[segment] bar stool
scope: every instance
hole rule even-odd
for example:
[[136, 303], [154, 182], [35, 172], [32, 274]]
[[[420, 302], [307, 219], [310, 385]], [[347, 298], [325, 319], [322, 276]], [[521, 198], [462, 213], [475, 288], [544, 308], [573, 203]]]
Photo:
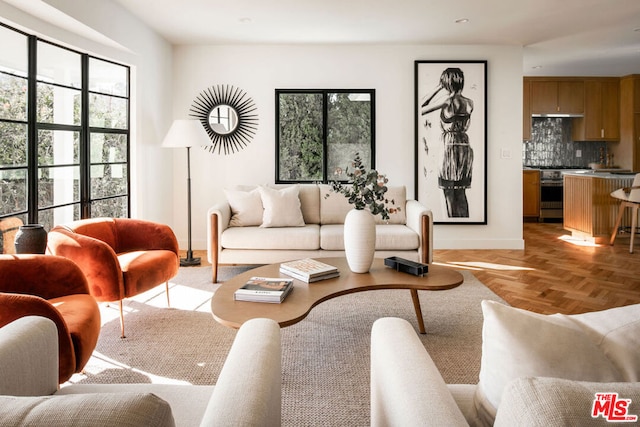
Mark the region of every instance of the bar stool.
[[638, 219], [638, 209], [640, 206], [640, 173], [635, 175], [632, 187], [626, 187], [616, 190], [610, 194], [611, 196], [621, 201], [615, 225], [611, 237], [610, 244], [613, 245], [619, 229], [625, 209], [630, 207], [632, 210], [632, 217], [630, 243], [629, 252], [633, 254], [634, 240]]

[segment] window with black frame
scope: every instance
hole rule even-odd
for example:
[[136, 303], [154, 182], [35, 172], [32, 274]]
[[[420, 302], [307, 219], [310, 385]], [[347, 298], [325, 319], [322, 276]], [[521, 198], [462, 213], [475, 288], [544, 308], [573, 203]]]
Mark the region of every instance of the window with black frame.
[[129, 216], [129, 157], [129, 67], [91, 56], [38, 38], [0, 24], [0, 39], [4, 48], [0, 53], [0, 198], [1, 204], [0, 219], [16, 217], [24, 223], [40, 223], [48, 230], [54, 225], [82, 218], [101, 216], [124, 217]]
[[366, 165], [375, 166], [375, 89], [276, 89], [276, 183], [326, 182], [336, 179], [340, 180], [340, 173], [345, 171], [358, 152]]

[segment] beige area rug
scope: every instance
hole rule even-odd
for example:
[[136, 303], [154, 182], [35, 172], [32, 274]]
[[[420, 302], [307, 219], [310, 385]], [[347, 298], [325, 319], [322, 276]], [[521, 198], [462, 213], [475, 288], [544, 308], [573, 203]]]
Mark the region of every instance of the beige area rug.
[[[377, 318], [391, 316], [407, 319], [418, 330], [409, 290], [382, 290], [351, 294], [327, 301], [314, 308], [306, 319], [295, 325], [282, 329], [283, 381], [283, 426], [369, 426], [369, 355], [371, 326]], [[209, 311], [211, 295], [219, 285], [210, 283], [210, 268], [204, 267], [183, 268], [171, 282], [171, 308], [167, 308], [166, 297], [162, 286], [125, 302], [127, 339], [120, 339], [116, 305], [102, 307], [103, 326], [97, 347], [83, 374], [75, 375], [70, 381], [77, 383], [134, 383], [138, 382], [214, 384], [237, 331], [216, 323]], [[454, 290], [419, 293], [428, 334], [419, 336], [448, 383], [476, 383], [480, 366], [482, 317], [480, 301], [484, 299], [503, 301], [468, 272], [464, 270], [465, 282]], [[222, 282], [247, 268], [223, 266], [219, 277]]]

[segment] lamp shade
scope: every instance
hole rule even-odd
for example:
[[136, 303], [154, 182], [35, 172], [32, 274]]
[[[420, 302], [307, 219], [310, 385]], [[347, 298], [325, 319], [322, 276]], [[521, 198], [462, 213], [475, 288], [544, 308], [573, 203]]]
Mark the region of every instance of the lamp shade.
[[183, 148], [187, 147], [200, 146], [211, 144], [211, 141], [204, 128], [198, 120], [181, 119], [179, 120], [174, 120], [162, 143], [162, 147], [172, 148], [177, 147]]

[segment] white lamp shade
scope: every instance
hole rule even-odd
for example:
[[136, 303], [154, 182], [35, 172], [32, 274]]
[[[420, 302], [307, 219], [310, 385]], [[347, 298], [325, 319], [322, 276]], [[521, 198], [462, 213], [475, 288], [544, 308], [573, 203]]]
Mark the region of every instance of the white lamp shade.
[[211, 141], [204, 128], [198, 120], [183, 119], [179, 120], [174, 120], [169, 130], [162, 143], [162, 147], [172, 148], [177, 147], [183, 148], [187, 147], [200, 146], [211, 144]]

